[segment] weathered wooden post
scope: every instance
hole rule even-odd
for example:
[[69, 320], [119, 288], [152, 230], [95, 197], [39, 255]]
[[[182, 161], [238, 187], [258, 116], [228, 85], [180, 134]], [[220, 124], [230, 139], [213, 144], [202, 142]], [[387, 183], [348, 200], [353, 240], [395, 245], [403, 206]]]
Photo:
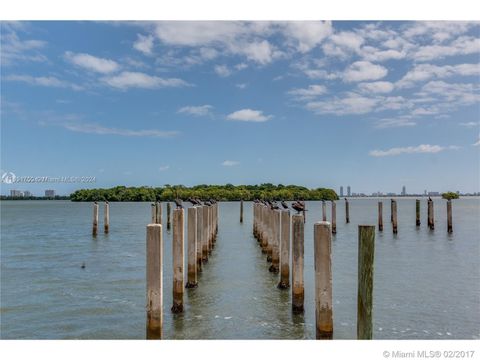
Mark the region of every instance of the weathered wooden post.
[[197, 279], [197, 226], [196, 222], [197, 216], [197, 207], [190, 207], [187, 211], [188, 221], [187, 225], [188, 241], [188, 256], [187, 279], [186, 288], [194, 288], [198, 286]]
[[253, 223], [252, 232], [255, 238], [256, 238], [256, 205], [258, 204], [254, 203], [253, 203], [252, 207], [253, 215]]
[[427, 209], [428, 207], [428, 227], [431, 229], [429, 230], [434, 230], [434, 211], [433, 200], [429, 199], [427, 205], [428, 203]]
[[299, 214], [294, 214], [292, 218], [293, 235], [292, 244], [292, 311], [295, 313], [303, 313], [304, 309], [304, 280], [303, 276], [304, 266], [304, 224], [303, 216]]
[[240, 223], [243, 223], [243, 200], [241, 200], [240, 203]]
[[452, 219], [452, 203], [451, 199], [448, 199], [447, 202], [447, 231], [448, 233], [452, 233], [453, 232]]
[[380, 201], [378, 203], [378, 229], [379, 231], [383, 231], [383, 203], [384, 202]]
[[391, 210], [390, 212], [391, 218], [391, 223], [393, 223], [393, 205], [394, 201], [395, 200], [391, 199], [391, 204], [390, 202], [391, 206]]
[[322, 202], [322, 219], [323, 221], [327, 221], [326, 207], [326, 203], [323, 199]]
[[149, 223], [154, 224], [156, 224], [157, 223], [156, 218], [156, 206], [153, 202], [151, 205], [151, 222]]
[[98, 230], [98, 213], [99, 207], [97, 202], [94, 202], [93, 209], [93, 221], [92, 234], [94, 237], [97, 236]]
[[268, 240], [266, 252], [267, 256], [267, 262], [271, 262], [272, 260], [273, 244], [274, 240], [273, 227], [273, 220], [274, 222], [273, 215], [273, 210], [270, 208], [268, 208], [268, 222], [267, 226]]
[[416, 199], [416, 226], [420, 226], [421, 225], [420, 216], [420, 200], [418, 199]]
[[168, 231], [171, 227], [171, 203], [169, 202], [167, 202], [167, 208], [166, 206], [167, 214], [167, 229]]
[[280, 257], [280, 281], [277, 287], [281, 289], [286, 289], [290, 287], [290, 210], [281, 210], [281, 234]]
[[266, 253], [267, 252], [268, 238], [268, 210], [267, 206], [263, 205], [262, 204], [261, 210], [262, 208], [262, 215], [261, 236], [261, 243], [262, 253]]
[[146, 298], [147, 302], [146, 306], [147, 318], [146, 330], [147, 334], [147, 339], [161, 339], [162, 335], [163, 317], [163, 250], [162, 225], [158, 224], [148, 224], [146, 230], [146, 287], [147, 291]]
[[160, 202], [156, 202], [156, 223], [158, 224], [162, 224], [162, 203]]
[[350, 222], [349, 211], [349, 203], [347, 199], [345, 197], [345, 209], [346, 219], [346, 223], [349, 223]]
[[110, 202], [106, 201], [104, 207], [104, 233], [107, 234], [109, 233], [109, 203]]
[[272, 263], [269, 269], [270, 272], [277, 273], [279, 272], [280, 256], [280, 241], [281, 235], [280, 228], [281, 218], [281, 214], [280, 210], [273, 210], [272, 233], [273, 242], [272, 245]]
[[332, 200], [331, 204], [332, 218], [332, 234], [336, 234], [337, 233], [336, 224], [336, 204], [335, 200]]
[[392, 202], [392, 225], [393, 233], [396, 234], [398, 233], [398, 229], [397, 212], [397, 203], [394, 199]]
[[212, 228], [211, 224], [212, 214], [212, 208], [211, 206], [207, 206], [207, 238], [208, 252], [210, 255], [213, 249], [212, 238]]
[[184, 208], [177, 208], [173, 210], [173, 237], [172, 242], [173, 264], [173, 304], [171, 310], [174, 313], [179, 313], [183, 312], [184, 277]]
[[372, 339], [372, 315], [373, 293], [374, 254], [375, 242], [375, 227], [367, 225], [360, 225], [359, 228], [358, 238], [359, 242], [358, 249], [358, 285], [357, 308], [357, 339]]
[[202, 225], [203, 230], [202, 239], [202, 262], [204, 263], [208, 262], [209, 249], [208, 240], [208, 206], [206, 205], [204, 206], [203, 207], [203, 211], [202, 216], [203, 214]]
[[203, 238], [203, 214], [204, 206], [199, 206], [197, 207], [196, 216], [196, 231], [197, 263], [197, 273], [202, 271], [202, 260]]
[[331, 231], [329, 222], [324, 221], [314, 224], [314, 258], [315, 280], [315, 303], [316, 325], [316, 339], [332, 339], [333, 335], [333, 323], [332, 300], [332, 279], [331, 256]]

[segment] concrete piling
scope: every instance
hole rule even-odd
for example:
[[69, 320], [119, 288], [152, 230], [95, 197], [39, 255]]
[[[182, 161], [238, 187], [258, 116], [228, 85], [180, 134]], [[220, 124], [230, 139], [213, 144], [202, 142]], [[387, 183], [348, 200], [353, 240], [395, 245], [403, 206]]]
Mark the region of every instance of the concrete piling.
[[372, 315], [373, 293], [374, 254], [375, 244], [375, 227], [367, 225], [360, 225], [358, 235], [358, 283], [357, 306], [357, 339], [372, 339]]
[[322, 201], [322, 219], [323, 221], [327, 221], [326, 206], [326, 202], [324, 201]]
[[281, 214], [280, 210], [272, 210], [272, 263], [269, 269], [270, 272], [277, 273], [279, 272], [280, 254], [280, 241], [281, 235], [280, 228], [281, 218]]
[[187, 211], [187, 218], [188, 216], [187, 225], [187, 233], [188, 243], [187, 250], [188, 256], [187, 275], [187, 279], [186, 288], [194, 288], [198, 286], [197, 277], [197, 213], [198, 207], [190, 207]]
[[286, 289], [290, 287], [290, 210], [281, 210], [281, 234], [280, 257], [280, 281], [277, 287], [281, 289]]
[[161, 202], [156, 202], [155, 206], [156, 210], [156, 223], [158, 224], [162, 224], [162, 206]]
[[104, 233], [107, 234], [109, 233], [109, 203], [110, 202], [106, 201], [104, 207]]
[[304, 267], [304, 223], [303, 216], [299, 214], [292, 215], [293, 238], [292, 241], [292, 311], [295, 313], [303, 313], [304, 309], [304, 279], [303, 275]]
[[97, 236], [98, 230], [98, 220], [99, 214], [98, 216], [99, 210], [99, 206], [96, 201], [93, 206], [93, 219], [92, 234], [94, 237]]
[[202, 271], [202, 260], [203, 238], [203, 214], [204, 206], [199, 206], [197, 207], [196, 216], [196, 228], [197, 260], [197, 273]]
[[336, 202], [333, 200], [332, 199], [331, 206], [331, 210], [332, 212], [331, 217], [332, 224], [331, 228], [332, 230], [332, 234], [336, 234], [337, 233], [336, 222]]
[[449, 200], [447, 200], [447, 231], [448, 233], [452, 233], [453, 232], [452, 217], [452, 202], [449, 198]]
[[174, 313], [179, 313], [183, 312], [184, 277], [184, 208], [177, 208], [173, 210], [173, 235], [172, 244], [173, 266], [173, 304], [171, 310]]
[[267, 210], [268, 217], [267, 218], [267, 236], [268, 240], [266, 248], [267, 259], [267, 263], [272, 261], [273, 243], [274, 239], [272, 238], [274, 237], [273, 230], [273, 220], [274, 222], [273, 215], [273, 211], [270, 207]]
[[156, 206], [153, 202], [151, 205], [151, 222], [149, 223], [154, 224], [156, 224], [157, 223], [156, 218]]
[[208, 262], [209, 249], [208, 240], [208, 206], [206, 205], [204, 206], [203, 207], [203, 211], [202, 216], [203, 214], [202, 225], [203, 230], [202, 241], [202, 262], [204, 263]]
[[420, 200], [418, 199], [416, 199], [416, 226], [420, 226], [421, 225], [420, 216]]
[[384, 202], [380, 201], [378, 203], [378, 229], [379, 231], [383, 231], [383, 203]]
[[333, 339], [333, 333], [332, 288], [331, 244], [332, 238], [330, 224], [328, 221], [319, 222], [314, 225], [314, 258], [315, 280], [315, 303], [316, 325], [316, 339]]
[[397, 234], [398, 232], [398, 228], [397, 209], [397, 204], [396, 200], [393, 200], [392, 203], [392, 229], [394, 234]]
[[146, 329], [147, 339], [162, 339], [163, 315], [163, 250], [162, 225], [158, 224], [148, 224], [146, 230], [146, 287], [147, 291], [146, 298], [147, 302], [146, 306], [147, 320]]

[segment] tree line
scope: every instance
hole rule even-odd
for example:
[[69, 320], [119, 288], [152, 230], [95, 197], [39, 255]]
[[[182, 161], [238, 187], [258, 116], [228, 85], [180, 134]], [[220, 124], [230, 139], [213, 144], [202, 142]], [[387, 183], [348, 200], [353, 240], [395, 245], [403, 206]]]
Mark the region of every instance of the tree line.
[[96, 189], [83, 189], [73, 192], [70, 196], [70, 201], [109, 201], [113, 202], [120, 201], [172, 201], [176, 198], [186, 200], [189, 198], [198, 198], [202, 200], [213, 199], [220, 201], [234, 201], [243, 200], [250, 201], [256, 199], [293, 201], [294, 200], [338, 200], [338, 196], [334, 190], [326, 188], [309, 189], [305, 187], [294, 185], [276, 185], [267, 183], [259, 185], [240, 185], [236, 186], [231, 184], [221, 185], [206, 185], [204, 184], [191, 187], [187, 187], [182, 185], [166, 185], [162, 187], [149, 187], [145, 186], [137, 187], [129, 187], [121, 186], [105, 189], [100, 188]]

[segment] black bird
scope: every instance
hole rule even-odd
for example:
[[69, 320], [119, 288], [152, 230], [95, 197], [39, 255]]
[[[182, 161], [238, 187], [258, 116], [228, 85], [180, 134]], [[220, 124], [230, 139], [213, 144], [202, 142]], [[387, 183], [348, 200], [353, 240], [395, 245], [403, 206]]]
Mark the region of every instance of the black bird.
[[299, 213], [305, 211], [305, 206], [302, 202], [298, 201], [292, 204], [292, 208], [298, 212]]
[[209, 206], [211, 206], [212, 205], [210, 201], [208, 200], [204, 202], [204, 205]]
[[187, 201], [191, 203], [193, 206], [198, 205], [197, 201], [195, 201], [197, 200], [193, 198], [189, 198]]
[[281, 205], [282, 205], [284, 209], [288, 209], [289, 208], [287, 203], [285, 201], [281, 201]]
[[81, 269], [85, 269], [86, 267], [85, 262], [83, 262], [81, 266]]
[[431, 197], [429, 195], [428, 201], [432, 201]]
[[177, 209], [179, 208], [183, 208], [182, 201], [182, 200], [178, 198], [177, 197], [174, 201], [177, 207]]
[[278, 204], [274, 201], [273, 200], [270, 204], [270, 208], [273, 210], [278, 210], [279, 208]]

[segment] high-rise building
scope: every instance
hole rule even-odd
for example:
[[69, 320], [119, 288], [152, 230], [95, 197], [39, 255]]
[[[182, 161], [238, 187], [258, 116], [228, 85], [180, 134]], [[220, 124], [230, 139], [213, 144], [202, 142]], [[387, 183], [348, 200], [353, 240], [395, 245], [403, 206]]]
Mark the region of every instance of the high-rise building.
[[347, 196], [350, 197], [351, 195], [351, 187], [349, 186], [347, 186]]
[[406, 187], [404, 186], [403, 185], [401, 195], [404, 196], [406, 195]]
[[340, 186], [340, 197], [343, 197], [344, 195], [344, 193], [343, 186]]
[[55, 197], [55, 190], [45, 190], [45, 197]]
[[22, 191], [18, 190], [10, 190], [10, 196], [13, 197], [23, 197], [24, 195]]
[[28, 197], [32, 196], [32, 193], [29, 191], [24, 191], [23, 197], [24, 195], [24, 197]]

